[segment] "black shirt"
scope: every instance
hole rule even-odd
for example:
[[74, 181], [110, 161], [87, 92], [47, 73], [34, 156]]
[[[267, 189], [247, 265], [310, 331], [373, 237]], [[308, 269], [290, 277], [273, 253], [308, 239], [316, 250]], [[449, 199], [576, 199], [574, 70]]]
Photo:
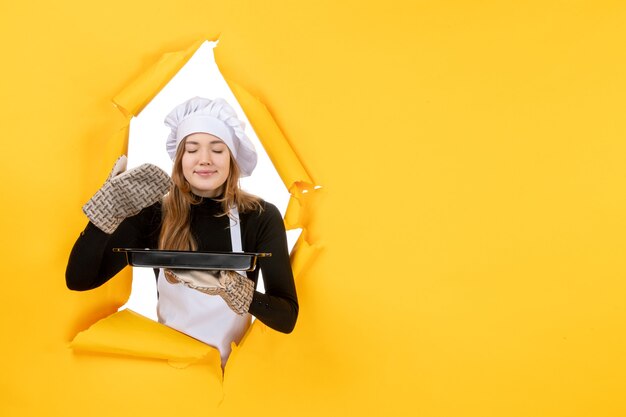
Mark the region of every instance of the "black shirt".
[[[291, 268], [283, 219], [275, 206], [265, 201], [260, 201], [264, 210], [240, 213], [242, 240], [242, 249], [246, 252], [270, 252], [273, 256], [258, 259], [258, 265], [263, 274], [265, 293], [255, 292], [248, 312], [273, 329], [286, 333], [291, 332], [295, 325], [298, 313], [298, 304], [293, 275]], [[158, 239], [161, 222], [161, 204], [157, 203], [146, 208], [135, 216], [125, 219], [113, 234], [106, 234], [90, 222], [77, 240], [70, 255], [66, 272], [66, 283], [69, 289], [83, 291], [98, 287], [106, 282], [127, 265], [125, 254], [111, 251], [116, 247], [141, 248], [158, 249]], [[228, 216], [218, 216], [222, 210], [221, 202], [205, 197], [200, 204], [191, 206], [191, 226], [199, 251], [232, 251]], [[259, 268], [246, 274], [257, 285]]]

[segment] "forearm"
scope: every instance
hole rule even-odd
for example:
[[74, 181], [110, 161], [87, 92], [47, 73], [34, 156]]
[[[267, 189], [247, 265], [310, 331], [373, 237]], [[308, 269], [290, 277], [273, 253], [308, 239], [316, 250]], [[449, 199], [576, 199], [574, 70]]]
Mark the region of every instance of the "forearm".
[[273, 296], [255, 291], [249, 311], [252, 315], [271, 328], [284, 333], [289, 333], [294, 329], [298, 314], [298, 301], [286, 296]]
[[126, 266], [126, 260], [123, 254], [113, 252], [112, 247], [127, 246], [126, 243], [132, 244], [128, 233], [131, 228], [129, 224], [123, 225], [113, 234], [106, 234], [90, 222], [78, 238], [70, 254], [66, 271], [66, 284], [69, 289], [79, 291], [89, 290], [101, 286]]
[[259, 266], [262, 273], [264, 285], [264, 294], [255, 291], [249, 312], [271, 328], [284, 333], [289, 333], [293, 330], [297, 320], [299, 308], [295, 285], [287, 245], [286, 235], [282, 218], [276, 207], [268, 205], [265, 215], [265, 222], [261, 223], [258, 245], [255, 249], [259, 252], [267, 252], [272, 253], [271, 257], [259, 259]]
[[111, 236], [103, 232], [90, 222], [78, 238], [71, 251], [66, 270], [66, 284], [68, 288], [72, 290], [82, 291], [95, 288], [106, 282], [111, 276], [101, 269], [107, 269], [102, 267], [105, 259], [105, 253]]

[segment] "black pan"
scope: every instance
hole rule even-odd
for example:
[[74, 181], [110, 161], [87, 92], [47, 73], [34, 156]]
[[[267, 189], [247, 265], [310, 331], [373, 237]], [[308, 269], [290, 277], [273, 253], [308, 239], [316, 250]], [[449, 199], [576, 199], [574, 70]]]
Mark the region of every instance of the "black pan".
[[122, 252], [126, 254], [127, 261], [129, 265], [137, 267], [183, 269], [210, 270], [227, 270], [252, 271], [256, 268], [257, 258], [271, 256], [271, 253], [226, 252], [173, 251], [147, 249], [125, 248], [114, 248], [113, 252]]

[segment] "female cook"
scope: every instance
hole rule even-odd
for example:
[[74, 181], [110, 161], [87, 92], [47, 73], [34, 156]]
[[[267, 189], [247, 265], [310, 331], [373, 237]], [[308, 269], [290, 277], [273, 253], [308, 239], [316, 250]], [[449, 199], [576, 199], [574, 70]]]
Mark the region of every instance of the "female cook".
[[160, 322], [217, 348], [224, 364], [230, 353], [230, 342], [239, 342], [249, 326], [252, 315], [273, 329], [289, 334], [294, 328], [298, 313], [298, 304], [282, 217], [275, 206], [243, 191], [239, 186], [238, 178], [250, 175], [257, 162], [256, 152], [234, 110], [222, 99], [211, 100], [195, 97], [175, 107], [164, 122], [172, 130], [165, 144], [173, 163], [172, 179], [155, 165], [147, 164], [125, 172], [125, 157], [121, 157], [104, 185], [83, 208], [90, 221], [72, 249], [66, 272], [67, 288], [80, 291], [96, 288], [106, 282], [127, 265], [124, 253], [113, 252], [112, 248], [156, 248], [165, 250], [269, 252], [271, 257], [258, 259], [265, 286], [265, 294], [255, 291], [259, 269], [242, 275], [233, 271], [203, 271], [159, 270], [157, 281], [158, 297], [157, 313]]

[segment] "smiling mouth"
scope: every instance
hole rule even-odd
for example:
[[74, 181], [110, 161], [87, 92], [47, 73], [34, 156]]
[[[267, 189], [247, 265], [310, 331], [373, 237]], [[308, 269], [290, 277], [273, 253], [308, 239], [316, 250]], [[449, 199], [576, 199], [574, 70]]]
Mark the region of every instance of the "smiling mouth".
[[217, 173], [217, 171], [195, 171], [195, 174], [202, 176], [210, 176]]

